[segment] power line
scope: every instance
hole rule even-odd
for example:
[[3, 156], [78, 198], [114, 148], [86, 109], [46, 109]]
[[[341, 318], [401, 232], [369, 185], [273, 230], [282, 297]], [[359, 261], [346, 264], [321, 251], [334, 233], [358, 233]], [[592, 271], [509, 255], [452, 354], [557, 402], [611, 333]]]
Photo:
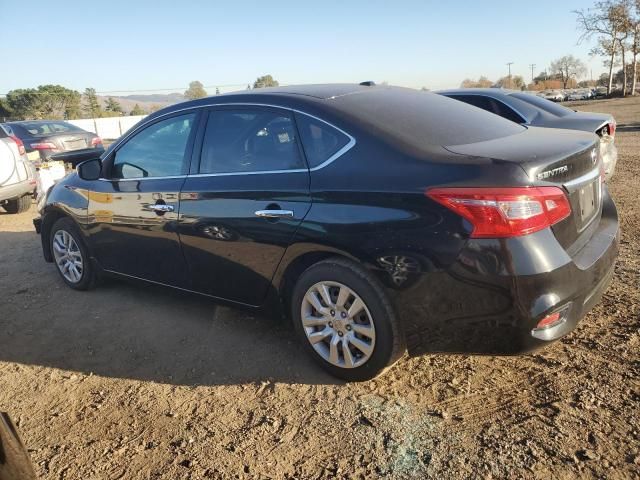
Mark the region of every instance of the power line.
[[[166, 88], [148, 89], [128, 90], [120, 90], [98, 91], [94, 92], [99, 95], [112, 94], [135, 93], [162, 92], [170, 92], [182, 90], [186, 90], [190, 87], [186, 87], [182, 87]], [[206, 89], [225, 88], [240, 87], [244, 88], [249, 83], [242, 83], [240, 84], [228, 84], [214, 85], [202, 86]], [[50, 92], [40, 92], [35, 91], [29, 93], [35, 95], [41, 94], [46, 95], [50, 95]], [[0, 93], [0, 96], [7, 96], [8, 91], [7, 93]]]
[[536, 66], [536, 64], [529, 64], [529, 66], [531, 69], [531, 73], [532, 83], [534, 80], [534, 69]]

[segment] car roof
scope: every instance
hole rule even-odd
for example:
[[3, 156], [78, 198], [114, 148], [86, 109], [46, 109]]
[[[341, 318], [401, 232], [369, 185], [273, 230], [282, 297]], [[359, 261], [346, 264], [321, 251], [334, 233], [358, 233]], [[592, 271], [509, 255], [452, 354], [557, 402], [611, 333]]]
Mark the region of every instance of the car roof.
[[323, 84], [253, 89], [204, 98], [172, 105], [150, 115], [149, 119], [183, 110], [210, 105], [257, 104], [293, 109], [322, 119], [339, 127], [348, 132], [353, 129], [387, 138], [393, 137], [395, 141], [416, 149], [427, 149], [429, 145], [443, 146], [482, 141], [521, 132], [523, 128], [505, 119], [463, 103], [434, 93], [407, 88], [383, 85], [337, 84]]

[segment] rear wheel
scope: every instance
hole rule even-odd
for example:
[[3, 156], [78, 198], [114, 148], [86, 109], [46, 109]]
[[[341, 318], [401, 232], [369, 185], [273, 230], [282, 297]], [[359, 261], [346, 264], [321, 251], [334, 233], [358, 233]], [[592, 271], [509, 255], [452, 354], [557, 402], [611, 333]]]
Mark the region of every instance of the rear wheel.
[[13, 214], [23, 213], [29, 209], [31, 205], [31, 196], [26, 195], [16, 199], [7, 201], [7, 202], [4, 206], [4, 208], [8, 213]]
[[57, 270], [65, 283], [72, 288], [79, 290], [87, 290], [93, 287], [95, 283], [95, 273], [89, 258], [88, 252], [85, 246], [74, 222], [68, 218], [61, 218], [55, 222], [51, 230], [50, 239], [51, 250]]
[[310, 353], [319, 364], [332, 375], [350, 381], [361, 381], [374, 378], [401, 357], [404, 351], [404, 342], [392, 308], [382, 287], [373, 276], [355, 263], [341, 259], [329, 259], [312, 266], [301, 275], [294, 289], [292, 297], [292, 316], [296, 331]]

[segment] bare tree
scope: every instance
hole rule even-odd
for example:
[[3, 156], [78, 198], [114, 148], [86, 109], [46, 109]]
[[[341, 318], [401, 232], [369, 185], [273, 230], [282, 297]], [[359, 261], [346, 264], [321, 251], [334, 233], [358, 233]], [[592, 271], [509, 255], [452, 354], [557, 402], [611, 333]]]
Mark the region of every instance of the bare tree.
[[585, 74], [586, 67], [583, 61], [571, 55], [565, 55], [551, 63], [550, 68], [551, 73], [559, 74], [563, 84], [563, 88], [567, 88], [570, 78], [576, 78], [576, 79]]
[[484, 76], [480, 76], [478, 80], [468, 79], [463, 80], [461, 84], [461, 88], [488, 88], [492, 86], [493, 82]]
[[640, 52], [640, 0], [636, 0], [630, 12], [629, 25], [632, 40], [630, 45], [632, 56], [632, 70], [631, 95], [636, 95], [636, 91], [638, 72], [637, 63], [638, 65], [638, 55]]
[[611, 93], [613, 82], [613, 69], [616, 55], [622, 46], [622, 43], [628, 34], [628, 4], [629, 0], [606, 0], [596, 2], [593, 8], [586, 10], [578, 10], [573, 12], [577, 15], [578, 28], [582, 31], [579, 39], [579, 43], [596, 35], [599, 37], [599, 47], [594, 49], [594, 53], [604, 53], [608, 56], [609, 76], [609, 81], [607, 89], [607, 94]]

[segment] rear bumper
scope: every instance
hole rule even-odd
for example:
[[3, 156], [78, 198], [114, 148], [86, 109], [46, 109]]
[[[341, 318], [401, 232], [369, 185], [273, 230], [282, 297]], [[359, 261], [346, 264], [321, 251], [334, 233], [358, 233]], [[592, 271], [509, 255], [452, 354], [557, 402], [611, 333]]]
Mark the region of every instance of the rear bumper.
[[[416, 275], [408, 288], [393, 288], [392, 296], [406, 335], [407, 346], [411, 355], [440, 352], [503, 355], [518, 354], [534, 350], [562, 337], [573, 330], [580, 321], [599, 300], [611, 281], [618, 251], [619, 229], [616, 208], [608, 194], [604, 197], [602, 216], [597, 229], [587, 244], [570, 258], [549, 229], [522, 237], [502, 240], [470, 240], [453, 265], [441, 270]], [[536, 329], [538, 322], [557, 311], [562, 311], [562, 321], [543, 331]]]
[[601, 143], [601, 153], [603, 161], [603, 165], [605, 170], [605, 175], [607, 181], [613, 176], [617, 164], [618, 154], [617, 149], [615, 145], [612, 140], [602, 140]]
[[29, 179], [24, 181], [13, 184], [12, 185], [0, 186], [0, 201], [13, 200], [21, 197], [25, 195], [33, 194], [36, 189], [36, 185], [35, 181], [30, 177]]

